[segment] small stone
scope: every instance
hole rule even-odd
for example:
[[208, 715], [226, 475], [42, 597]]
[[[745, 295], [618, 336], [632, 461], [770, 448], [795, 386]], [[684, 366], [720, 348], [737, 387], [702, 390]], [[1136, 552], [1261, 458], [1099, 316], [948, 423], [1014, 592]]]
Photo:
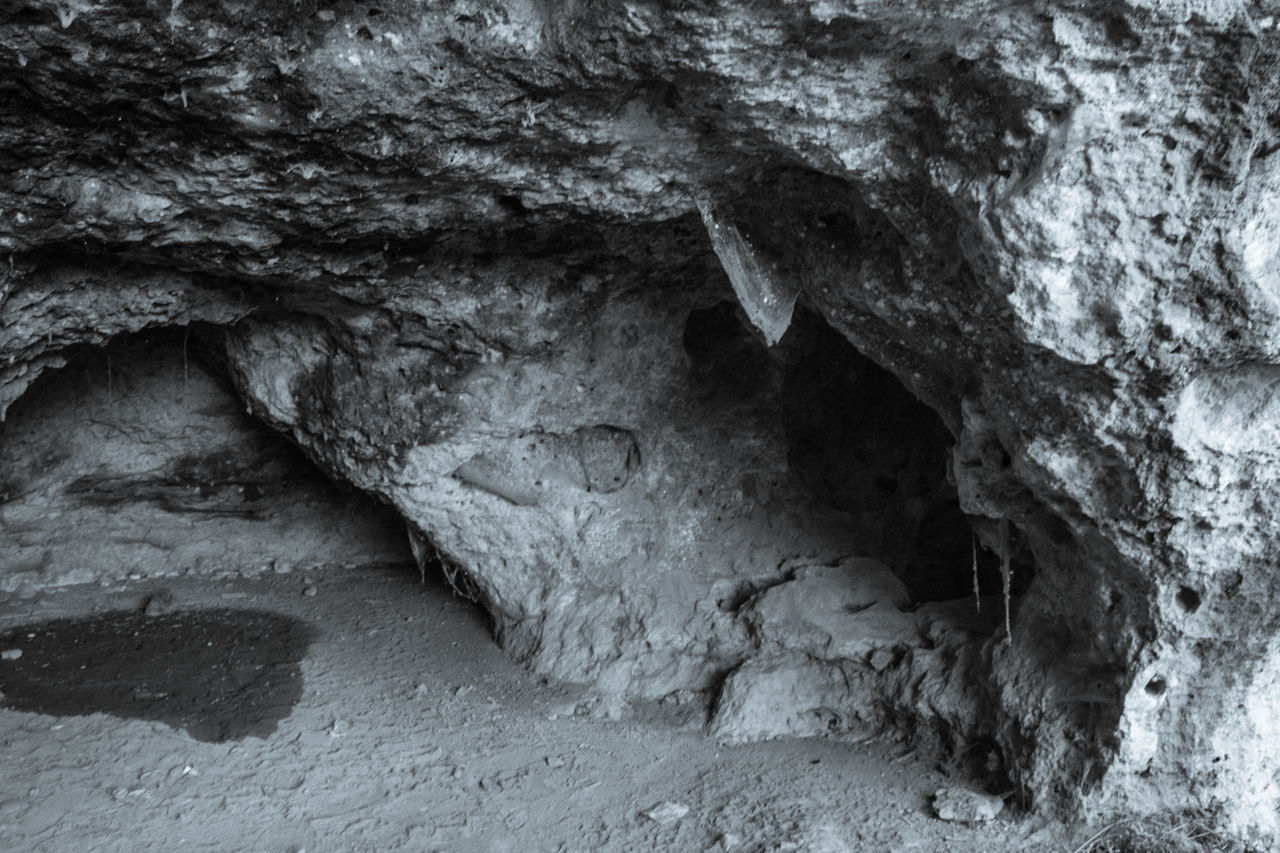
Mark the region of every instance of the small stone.
[[687, 815], [690, 809], [686, 805], [670, 801], [665, 801], [644, 812], [644, 816], [662, 825], [669, 825], [678, 821]]
[[896, 657], [895, 653], [892, 649], [884, 648], [878, 648], [872, 652], [869, 659], [869, 663], [876, 672], [883, 672], [892, 665]]
[[143, 609], [144, 616], [152, 618], [170, 613], [174, 610], [174, 596], [167, 590], [161, 590], [148, 597]]
[[304, 590], [304, 595], [309, 597], [317, 595], [318, 591], [316, 585], [308, 585]]
[[947, 788], [936, 791], [933, 804], [937, 816], [944, 820], [956, 822], [971, 823], [986, 821], [994, 818], [1003, 808], [1003, 799], [996, 795], [988, 795], [962, 788]]
[[732, 832], [724, 832], [719, 837], [717, 843], [720, 850], [725, 851], [731, 851], [737, 849], [742, 843], [742, 838], [738, 833]]
[[19, 648], [13, 648], [0, 651], [0, 659], [7, 661], [11, 661], [19, 659], [22, 655], [22, 650]]

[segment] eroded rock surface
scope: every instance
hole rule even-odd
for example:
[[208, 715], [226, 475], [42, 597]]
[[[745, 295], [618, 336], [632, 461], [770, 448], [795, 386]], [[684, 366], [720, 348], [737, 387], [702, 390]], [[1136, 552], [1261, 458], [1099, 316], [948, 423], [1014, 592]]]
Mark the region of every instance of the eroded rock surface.
[[[836, 725], [928, 724], [959, 744], [994, 739], [1022, 791], [1067, 809], [1218, 813], [1244, 835], [1276, 837], [1277, 555], [1275, 421], [1280, 315], [1276, 238], [1277, 17], [1260, 5], [1215, 2], [1013, 3], [485, 2], [249, 5], [190, 1], [9, 4], [3, 8], [0, 248], [8, 257], [0, 289], [0, 411], [77, 345], [149, 327], [205, 322], [222, 328], [228, 367], [251, 411], [297, 441], [323, 468], [391, 501], [494, 617], [501, 637], [540, 670], [626, 697], [714, 687], [731, 671], [724, 709], [755, 671], [789, 684], [797, 722], [830, 705]], [[898, 593], [872, 603], [875, 628], [814, 610], [802, 631], [772, 629], [787, 592], [858, 556], [882, 561], [919, 604], [909, 625]], [[874, 384], [844, 340], [895, 376], [943, 425], [882, 394], [855, 396]], [[1002, 601], [948, 605], [972, 587], [1013, 596], [1006, 633]], [[927, 459], [951, 442], [950, 483]]]

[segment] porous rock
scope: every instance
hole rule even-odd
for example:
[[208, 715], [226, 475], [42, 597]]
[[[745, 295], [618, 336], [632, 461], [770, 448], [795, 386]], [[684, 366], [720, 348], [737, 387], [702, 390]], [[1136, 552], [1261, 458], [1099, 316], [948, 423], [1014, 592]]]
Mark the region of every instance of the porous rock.
[[970, 823], [975, 823], [990, 820], [997, 816], [1003, 808], [1003, 800], [998, 796], [986, 794], [962, 788], [944, 788], [937, 791], [934, 796], [933, 805], [936, 815], [943, 820]]
[[[321, 468], [389, 501], [445, 557], [460, 585], [489, 609], [505, 644], [540, 670], [631, 697], [714, 687], [734, 668], [846, 667], [779, 648], [737, 609], [803, 564], [822, 567], [859, 554], [890, 564], [918, 601], [962, 596], [969, 577], [968, 537], [941, 508], [957, 500], [979, 541], [1011, 570], [1009, 627], [936, 619], [949, 643], [877, 656], [881, 722], [932, 714], [957, 739], [994, 739], [1034, 801], [1064, 809], [1215, 812], [1243, 836], [1276, 838], [1280, 764], [1275, 749], [1280, 623], [1275, 565], [1280, 477], [1274, 435], [1280, 349], [1276, 15], [1256, 4], [1199, 0], [1104, 3], [798, 3], [488, 0], [327, 5], [137, 0], [104, 5], [33, 0], [0, 19], [0, 413], [76, 347], [155, 327], [206, 323], [218, 330], [228, 373], [253, 414], [290, 436]], [[933, 428], [902, 429], [854, 396], [824, 394], [816, 364], [857, 388], [855, 360], [824, 338], [832, 329], [933, 409], [952, 443], [950, 482], [856, 459], [850, 425], [909, 444]], [[703, 221], [701, 202], [756, 280], [774, 282], [744, 316]], [[951, 539], [932, 557], [950, 571], [922, 571], [920, 542], [946, 529]]]

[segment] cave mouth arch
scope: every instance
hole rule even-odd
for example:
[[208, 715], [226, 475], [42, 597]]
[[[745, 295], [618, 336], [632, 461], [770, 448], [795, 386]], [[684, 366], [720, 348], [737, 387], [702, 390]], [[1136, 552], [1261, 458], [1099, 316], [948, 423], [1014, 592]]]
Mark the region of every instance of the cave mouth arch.
[[[5, 588], [175, 574], [316, 571], [328, 566], [389, 565], [416, 573], [431, 562], [414, 556], [404, 518], [387, 505], [351, 488], [341, 492], [294, 443], [245, 412], [245, 401], [257, 400], [228, 379], [220, 327], [165, 328], [118, 338], [105, 347], [66, 350], [67, 367], [40, 379], [14, 407], [0, 435], [5, 473], [2, 531], [12, 545], [0, 573]], [[893, 611], [894, 636], [863, 635], [855, 617], [864, 604], [851, 598], [830, 623], [853, 626], [833, 639], [873, 667], [897, 667], [903, 650], [931, 640], [914, 627], [919, 619], [942, 618], [927, 606], [974, 596], [972, 561], [978, 555], [978, 593], [997, 596], [1003, 591], [999, 557], [979, 547], [946, 473], [951, 437], [937, 416], [808, 307], [799, 305], [785, 339], [767, 348], [727, 292], [692, 301], [668, 375], [682, 420], [652, 434], [636, 425], [642, 441], [669, 441], [702, 416], [713, 428], [693, 434], [684, 452], [714, 454], [707, 442], [740, 427], [752, 436], [740, 447], [766, 461], [757, 506], [760, 514], [821, 512], [842, 519], [855, 550], [828, 550], [809, 560], [810, 529], [783, 517], [774, 529], [758, 526], [759, 515], [730, 515], [752, 502], [749, 457], [717, 449], [699, 481], [725, 492], [708, 508], [690, 501], [689, 509], [705, 513], [709, 533], [733, 529], [753, 537], [726, 541], [709, 536], [706, 548], [724, 551], [778, 537], [771, 553], [737, 576], [717, 575], [693, 595], [657, 602], [653, 625], [710, 601], [735, 630], [711, 621], [697, 628], [708, 641], [766, 636], [788, 583], [803, 597], [833, 582], [834, 599], [855, 594], [839, 584], [879, 560], [907, 591], [878, 598]], [[622, 610], [612, 601], [515, 620], [484, 596], [475, 594], [501, 644], [550, 679], [587, 682], [600, 675], [602, 655], [574, 644], [581, 630], [594, 627], [591, 606], [614, 617]], [[617, 656], [636, 655], [632, 681], [619, 689], [632, 699], [659, 698], [674, 689], [701, 690], [711, 702], [725, 673], [762, 649], [739, 645], [700, 660], [685, 660], [649, 642], [660, 637], [618, 619]], [[652, 499], [643, 482], [606, 493], [560, 483], [562, 500], [611, 502], [623, 514]], [[495, 527], [521, 517], [555, 518], [553, 510], [514, 505], [497, 495], [471, 493], [472, 507], [488, 508]], [[643, 559], [614, 565], [617, 581], [647, 594]], [[518, 566], [498, 579], [520, 592], [531, 571]], [[453, 567], [491, 581], [471, 554]], [[402, 382], [385, 364], [370, 363], [380, 382]], [[63, 519], [53, 527], [38, 522], [49, 515]], [[576, 442], [579, 431], [551, 438]], [[849, 697], [829, 696], [836, 708]]]
[[323, 472], [285, 437], [250, 416], [220, 368], [212, 327], [166, 327], [117, 337], [102, 347], [82, 346], [64, 350], [65, 367], [42, 374], [13, 406], [0, 430], [0, 585], [7, 590], [124, 578], [200, 574], [310, 571], [343, 566], [371, 565], [417, 570], [400, 516], [388, 506]]

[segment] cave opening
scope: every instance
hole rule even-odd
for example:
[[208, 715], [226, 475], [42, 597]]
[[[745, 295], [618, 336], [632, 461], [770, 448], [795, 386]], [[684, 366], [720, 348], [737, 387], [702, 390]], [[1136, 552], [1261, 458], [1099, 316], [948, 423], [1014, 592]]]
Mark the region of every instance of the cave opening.
[[[432, 607], [447, 599], [464, 625], [488, 632], [488, 614], [459, 592], [437, 554], [416, 555], [402, 519], [393, 508], [320, 467], [289, 439], [248, 414], [226, 371], [219, 327], [197, 324], [119, 336], [102, 346], [82, 345], [61, 351], [62, 366], [37, 377], [0, 426], [0, 628], [0, 708], [61, 718], [103, 713], [124, 719], [159, 721], [201, 743], [269, 737], [304, 697], [303, 663], [322, 628], [307, 606], [330, 587], [368, 596], [390, 587], [395, 597]], [[264, 608], [284, 590], [301, 603], [292, 613]], [[59, 596], [93, 599], [79, 607], [49, 609]]]
[[937, 414], [908, 391], [897, 378], [865, 356], [813, 310], [798, 304], [788, 332], [774, 348], [766, 347], [739, 304], [728, 299], [690, 312], [681, 338], [691, 366], [692, 386], [710, 405], [724, 407], [754, 395], [769, 394], [775, 399], [778, 427], [785, 435], [788, 466], [816, 504], [847, 514], [869, 556], [886, 563], [907, 587], [913, 603], [1004, 595], [1004, 548], [1007, 552], [1012, 597], [1021, 596], [1034, 577], [1034, 559], [1015, 527], [1003, 545], [996, 525], [984, 524], [977, 530], [962, 510], [948, 468], [954, 440]]
[[[124, 606], [77, 621], [20, 619], [7, 613], [4, 645], [31, 645], [28, 663], [9, 661], [7, 708], [57, 714], [70, 707], [169, 724], [204, 742], [267, 737], [303, 707], [316, 588], [342, 583], [347, 597], [431, 608], [444, 593], [475, 630], [468, 643], [488, 634], [554, 684], [574, 682], [575, 670], [556, 671], [563, 660], [595, 667], [598, 651], [580, 631], [598, 629], [587, 608], [562, 641], [496, 607], [475, 565], [440, 552], [424, 526], [409, 525], [393, 508], [321, 469], [299, 446], [246, 411], [220, 327], [195, 325], [122, 336], [104, 346], [64, 350], [65, 368], [44, 374], [13, 407], [0, 435], [4, 479], [0, 533], [8, 539], [0, 582], [19, 601], [56, 586], [98, 584]], [[948, 470], [952, 439], [939, 417], [802, 301], [779, 343], [767, 347], [736, 300], [694, 296], [679, 333], [672, 406], [682, 414], [669, 436], [704, 417], [718, 436], [739, 430], [743, 457], [706, 455], [707, 504], [686, 504], [705, 515], [708, 533], [753, 531], [754, 541], [784, 556], [782, 564], [734, 552], [750, 540], [731, 538], [718, 546], [737, 575], [709, 590], [731, 630], [713, 622], [702, 636], [722, 649], [700, 661], [638, 667], [616, 691], [634, 703], [687, 695], [683, 684], [705, 684], [674, 706], [719, 736], [741, 729], [753, 740], [795, 735], [843, 737], [874, 731], [923, 732], [894, 673], [909, 670], [915, 649], [932, 648], [942, 622], [985, 638], [998, 629], [994, 605], [972, 620], [973, 596], [998, 598], [1004, 590], [1001, 552], [987, 547], [961, 510]], [[643, 428], [621, 431], [629, 448], [643, 447], [617, 488], [581, 487], [560, 472], [611, 461], [614, 442], [593, 442], [599, 426], [565, 433], [521, 433], [522, 449], [543, 451], [535, 470], [557, 489], [526, 505], [480, 489], [463, 493], [501, 524], [554, 515], [555, 500], [613, 506], [626, 513], [643, 501], [648, 469], [665, 451]], [[253, 627], [254, 611], [203, 605], [149, 614], [157, 589], [216, 578], [253, 583], [236, 604], [257, 606], [292, 583], [294, 598], [277, 616], [303, 628], [279, 659], [259, 660], [236, 639]], [[19, 679], [20, 666], [40, 666], [41, 653], [79, 666], [80, 656], [36, 641], [57, 634], [76, 648], [88, 636], [125, 642], [104, 644], [96, 691], [77, 691], [75, 674]], [[778, 673], [793, 670], [813, 683], [765, 724], [725, 709]], [[376, 607], [355, 623], [375, 660], [389, 628]], [[591, 698], [570, 701], [572, 714], [619, 713], [614, 699], [594, 688]], [[612, 617], [608, 625], [627, 641], [650, 643], [659, 633]], [[805, 549], [822, 539], [834, 518], [841, 549], [806, 562]], [[943, 751], [958, 761], [991, 751], [956, 734]], [[778, 621], [790, 595], [801, 609], [810, 626], [796, 631]], [[1032, 571], [1010, 548], [1019, 594]], [[778, 517], [758, 528], [740, 523], [754, 512]], [[812, 626], [831, 633], [810, 655]], [[434, 564], [431, 588], [407, 593]], [[145, 651], [149, 643], [169, 646], [176, 659]], [[816, 525], [789, 517], [812, 513], [826, 520]], [[136, 672], [128, 667], [141, 652], [151, 661]], [[897, 580], [877, 578], [879, 563]], [[750, 646], [729, 646], [746, 633]], [[429, 684], [413, 696], [435, 695]]]
[[[15, 406], [0, 431], [0, 470], [5, 471], [0, 531], [8, 540], [0, 581], [11, 595], [0, 645], [25, 654], [0, 666], [7, 709], [66, 719], [97, 711], [206, 744], [272, 742], [277, 732], [321, 732], [327, 744], [360, 732], [358, 712], [317, 711], [309, 694], [333, 687], [334, 672], [359, 673], [360, 692], [345, 695], [350, 703], [366, 702], [370, 678], [395, 706], [453, 702], [461, 715], [476, 713], [462, 701], [493, 682], [492, 672], [466, 668], [497, 649], [484, 639], [495, 626], [466, 595], [466, 573], [453, 577], [463, 596], [446, 586], [450, 564], [422, 591], [419, 572], [436, 546], [386, 505], [323, 472], [291, 441], [247, 414], [221, 360], [220, 328], [161, 329], [63, 353], [68, 365], [41, 377]], [[799, 305], [787, 336], [774, 347], [765, 347], [736, 302], [711, 301], [689, 313], [680, 337], [690, 398], [730, 424], [741, 407], [751, 408], [780, 446], [787, 475], [807, 503], [841, 515], [857, 533], [861, 554], [884, 562], [911, 593], [900, 609], [908, 621], [922, 605], [972, 597], [974, 537], [946, 475], [950, 438], [938, 417], [810, 310]], [[34, 591], [76, 584], [102, 589], [104, 611], [79, 619], [36, 619]], [[810, 715], [822, 725], [810, 732], [801, 724], [793, 733], [846, 737], [864, 699], [822, 695]], [[609, 702], [564, 691], [550, 709], [524, 687], [507, 692], [547, 719], [596, 715]], [[404, 631], [448, 607], [470, 627], [431, 643]], [[705, 709], [676, 690], [659, 703], [662, 714], [705, 723]], [[999, 557], [977, 547], [982, 595], [1000, 593]], [[765, 611], [751, 605], [762, 583], [719, 609], [744, 625]], [[815, 745], [812, 759], [839, 768], [843, 753]], [[905, 658], [898, 650], [870, 658], [888, 674]], [[990, 749], [956, 738], [966, 757], [985, 762]], [[172, 587], [179, 596], [175, 611], [155, 602], [155, 591]], [[593, 499], [629, 500], [622, 491], [593, 490]], [[483, 783], [500, 786], [512, 771], [499, 767]], [[44, 667], [53, 659], [93, 676]], [[85, 646], [99, 644], [96, 663], [84, 657]], [[396, 661], [395, 675], [382, 673], [388, 655]], [[234, 604], [206, 600], [212, 588]], [[861, 639], [838, 637], [853, 648]]]
[[0, 582], [7, 591], [59, 584], [192, 574], [305, 573], [333, 567], [374, 566], [418, 572], [400, 516], [391, 508], [320, 468], [287, 438], [249, 415], [224, 372], [216, 327], [195, 325], [151, 330], [118, 337], [102, 347], [84, 345], [62, 351], [63, 367], [43, 373], [14, 405], [0, 431], [0, 538]]

